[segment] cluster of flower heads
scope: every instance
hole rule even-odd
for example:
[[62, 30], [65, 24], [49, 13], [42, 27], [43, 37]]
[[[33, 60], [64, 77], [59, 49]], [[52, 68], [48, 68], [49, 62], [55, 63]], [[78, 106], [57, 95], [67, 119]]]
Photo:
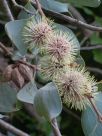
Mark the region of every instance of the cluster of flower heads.
[[43, 53], [43, 56], [40, 57], [39, 62], [41, 69], [40, 68], [40, 73], [45, 80], [53, 80], [56, 84], [58, 88], [60, 96], [61, 96], [62, 100], [67, 106], [71, 106], [73, 109], [73, 107], [77, 109], [83, 110], [89, 102], [86, 96], [88, 95], [91, 96], [95, 85], [96, 85], [96, 81], [93, 79], [95, 78], [90, 76], [90, 75], [85, 69], [75, 68], [70, 67], [69, 64], [74, 62], [77, 54], [79, 50], [77, 46], [73, 43], [73, 39], [70, 39], [69, 35], [61, 30], [56, 30], [55, 25], [53, 25], [52, 21], [50, 21], [44, 18], [36, 20], [28, 21], [25, 27], [24, 28], [23, 33], [24, 41], [28, 44], [33, 46], [34, 47], [38, 48], [40, 53]]

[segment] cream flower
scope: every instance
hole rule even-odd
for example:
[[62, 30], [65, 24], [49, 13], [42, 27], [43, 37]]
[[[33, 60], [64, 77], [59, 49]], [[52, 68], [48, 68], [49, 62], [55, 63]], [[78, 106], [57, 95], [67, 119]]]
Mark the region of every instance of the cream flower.
[[65, 72], [66, 70], [67, 72], [67, 67], [61, 62], [57, 61], [54, 59], [53, 59], [49, 56], [45, 56], [40, 58], [39, 63], [40, 71], [39, 71], [44, 80], [53, 80], [53, 78]]
[[47, 21], [47, 19], [43, 18], [42, 19], [40, 18], [36, 20], [35, 19], [31, 19], [33, 20], [27, 22], [26, 26], [24, 28], [23, 32], [23, 36], [24, 42], [33, 46], [35, 46], [39, 47], [45, 44], [48, 39], [49, 39], [53, 32], [53, 27], [52, 23], [53, 25], [52, 21]]
[[87, 96], [92, 96], [93, 91], [94, 87], [96, 84], [95, 79], [94, 81], [94, 77], [91, 77], [89, 73], [84, 70], [86, 69], [81, 69], [81, 70], [77, 68], [78, 69], [72, 69], [67, 71], [67, 73], [61, 75], [61, 76], [59, 75], [56, 79], [55, 77], [55, 82], [58, 87], [60, 96], [61, 96], [63, 101], [67, 106], [71, 106], [71, 108], [80, 109], [78, 110], [83, 110], [89, 102], [86, 96], [89, 95]]
[[42, 47], [48, 55], [49, 55], [54, 59], [57, 61], [64, 61], [65, 63], [69, 63], [73, 61], [75, 59], [75, 55], [76, 55], [78, 51], [77, 47], [74, 46], [72, 41], [68, 39], [70, 38], [69, 37], [68, 34], [61, 31], [58, 31], [54, 33], [55, 34], [51, 36], [53, 37], [50, 37], [47, 43], [44, 47]]

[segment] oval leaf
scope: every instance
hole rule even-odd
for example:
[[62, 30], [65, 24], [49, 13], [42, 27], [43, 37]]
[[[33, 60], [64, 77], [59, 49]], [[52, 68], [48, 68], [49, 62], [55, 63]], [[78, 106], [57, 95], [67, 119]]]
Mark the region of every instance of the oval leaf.
[[[32, 14], [28, 14], [26, 11], [22, 10], [21, 11], [18, 16], [18, 19], [26, 19], [32, 16]], [[25, 8], [34, 13], [36, 13], [36, 11], [34, 7], [32, 6], [30, 2], [28, 2], [25, 6]]]
[[18, 20], [9, 22], [5, 25], [5, 29], [9, 37], [12, 42], [17, 48], [20, 52], [20, 53], [24, 55], [24, 53], [25, 55], [27, 50], [26, 47], [22, 38], [22, 30], [26, 22], [26, 20]]
[[17, 100], [16, 97], [16, 91], [13, 87], [12, 89], [9, 84], [5, 83], [0, 83], [0, 112], [12, 112], [16, 110], [15, 105]]
[[17, 48], [20, 52], [22, 54], [20, 55], [25, 55], [27, 51], [27, 47], [24, 42], [23, 39], [22, 35], [22, 31], [27, 21], [30, 21], [28, 20], [32, 21], [33, 18], [34, 20], [34, 16], [28, 19], [25, 19], [13, 21], [8, 22], [5, 26], [5, 29], [9, 37], [12, 42]]
[[39, 115], [44, 116], [47, 120], [51, 121], [50, 120], [56, 117], [61, 113], [62, 107], [61, 99], [60, 99], [56, 86], [53, 82], [48, 83], [46, 86], [45, 86], [40, 89], [39, 90], [36, 94], [34, 100], [34, 106]]
[[[102, 136], [102, 122], [99, 122], [99, 121], [95, 112], [92, 107], [87, 107], [87, 109], [83, 111], [81, 120], [82, 124], [82, 126], [85, 136]], [[95, 96], [94, 95], [96, 105], [101, 114], [102, 114], [102, 93], [100, 92], [98, 93], [96, 93]]]
[[34, 97], [37, 91], [37, 88], [35, 84], [31, 82], [30, 82], [24, 86], [19, 92], [17, 95], [18, 100], [20, 100], [20, 101], [28, 103], [33, 104], [34, 100]]
[[68, 12], [68, 4], [59, 2], [54, 0], [40, 0], [40, 2], [44, 9], [48, 10], [52, 11], [50, 10], [57, 12]]

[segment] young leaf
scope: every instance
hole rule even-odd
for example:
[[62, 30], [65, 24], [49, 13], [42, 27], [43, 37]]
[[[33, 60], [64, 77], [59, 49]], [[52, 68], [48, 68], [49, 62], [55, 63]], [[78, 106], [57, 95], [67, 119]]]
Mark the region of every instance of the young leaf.
[[37, 88], [35, 84], [31, 82], [30, 82], [24, 86], [18, 93], [17, 96], [18, 100], [20, 100], [20, 101], [28, 103], [33, 104], [34, 100], [34, 97], [37, 92]]
[[[87, 109], [83, 111], [81, 120], [82, 124], [82, 126], [85, 136], [102, 136], [102, 122], [99, 121], [97, 116], [95, 112], [92, 107], [87, 107]], [[94, 97], [96, 105], [101, 114], [102, 114], [102, 93], [100, 92], [98, 93], [96, 93]]]
[[62, 107], [61, 99], [60, 99], [56, 86], [53, 82], [48, 83], [46, 86], [45, 86], [40, 89], [39, 90], [36, 94], [34, 100], [34, 106], [39, 115], [44, 116], [47, 120], [51, 121], [50, 120], [56, 117], [61, 113]]
[[0, 83], [0, 112], [12, 112], [16, 110], [15, 105], [17, 100], [16, 97], [16, 91], [13, 87], [12, 89], [9, 84], [5, 83]]

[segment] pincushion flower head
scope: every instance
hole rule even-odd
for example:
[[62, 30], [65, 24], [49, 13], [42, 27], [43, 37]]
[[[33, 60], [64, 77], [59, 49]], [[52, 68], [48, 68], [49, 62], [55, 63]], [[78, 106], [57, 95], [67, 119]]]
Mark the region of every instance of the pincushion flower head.
[[65, 72], [66, 70], [67, 72], [67, 68], [60, 60], [60, 62], [54, 59], [53, 59], [49, 56], [45, 55], [45, 56], [40, 58], [39, 62], [40, 72], [39, 70], [41, 77], [42, 75], [43, 79], [48, 81], [49, 80], [53, 80], [54, 77], [59, 75]]
[[46, 42], [50, 37], [53, 33], [53, 25], [52, 21], [50, 21], [44, 18], [38, 18], [40, 19], [36, 18], [38, 19], [32, 19], [32, 20], [27, 22], [26, 26], [24, 27], [23, 34], [23, 38], [25, 42], [26, 43], [30, 45], [39, 47], [45, 44]]
[[55, 81], [58, 87], [59, 91], [59, 93], [62, 98], [63, 104], [64, 102], [67, 106], [71, 106], [71, 108], [73, 108], [81, 110], [85, 109], [87, 104], [90, 104], [86, 96], [88, 96], [92, 97], [94, 87], [96, 84], [95, 79], [94, 81], [94, 77], [91, 77], [89, 73], [85, 71], [84, 67], [83, 69], [78, 68], [74, 68], [72, 69], [67, 71], [67, 73], [63, 74], [57, 78], [56, 77]]
[[72, 62], [75, 58], [76, 53], [77, 55], [78, 50], [76, 45], [73, 45], [73, 39], [70, 40], [70, 36], [66, 33], [62, 31], [56, 31], [52, 37], [50, 37], [45, 47], [43, 48], [46, 50], [47, 54], [49, 54], [52, 58], [57, 60], [60, 61], [60, 60], [69, 63], [67, 62]]

